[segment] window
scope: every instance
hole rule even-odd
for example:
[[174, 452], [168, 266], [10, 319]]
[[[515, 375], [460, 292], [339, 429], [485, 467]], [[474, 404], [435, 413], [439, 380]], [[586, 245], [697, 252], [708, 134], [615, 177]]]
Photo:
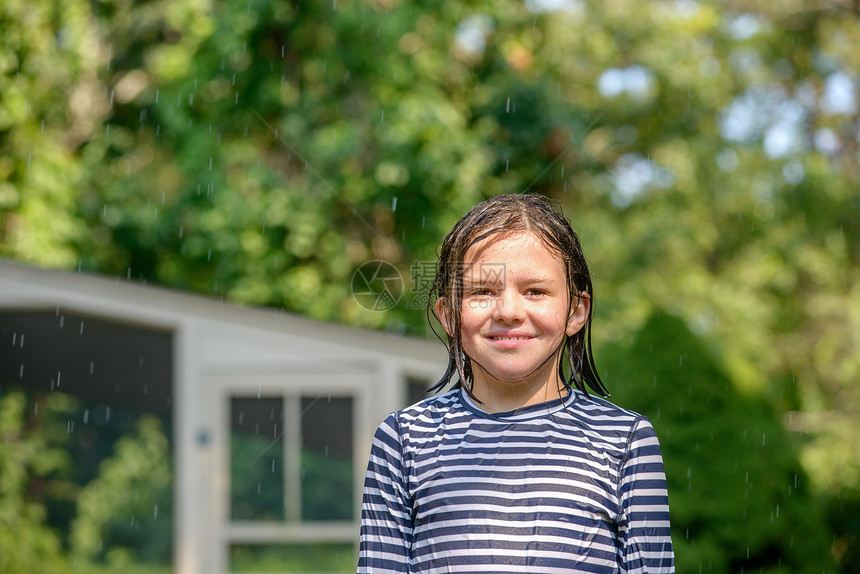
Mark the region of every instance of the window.
[[230, 461], [230, 520], [285, 520], [285, 485], [284, 464], [284, 399], [279, 397], [267, 397], [255, 398], [232, 397], [231, 404]]
[[230, 518], [232, 522], [255, 521], [293, 523], [303, 521], [354, 521], [353, 399], [349, 397], [307, 396], [268, 396], [254, 397], [232, 396], [230, 400]]
[[426, 379], [415, 377], [407, 377], [405, 382], [406, 386], [406, 405], [410, 405], [429, 397], [434, 394], [428, 391], [428, 389], [431, 385]]

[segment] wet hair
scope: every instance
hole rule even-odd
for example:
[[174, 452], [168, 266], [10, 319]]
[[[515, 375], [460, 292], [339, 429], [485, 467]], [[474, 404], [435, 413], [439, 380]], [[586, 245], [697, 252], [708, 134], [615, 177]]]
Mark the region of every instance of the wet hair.
[[[464, 352], [461, 331], [461, 313], [463, 301], [463, 279], [465, 255], [470, 247], [494, 234], [511, 235], [522, 233], [532, 233], [544, 243], [550, 251], [558, 255], [564, 266], [569, 296], [568, 317], [574, 309], [574, 301], [579, 302], [582, 292], [586, 292], [591, 302], [587, 319], [583, 327], [573, 336], [565, 335], [557, 367], [559, 378], [569, 390], [573, 385], [588, 396], [590, 390], [601, 396], [610, 396], [599, 376], [594, 362], [591, 338], [592, 315], [595, 301], [591, 276], [577, 235], [562, 212], [545, 197], [537, 194], [503, 194], [484, 201], [473, 208], [457, 222], [442, 242], [434, 280], [426, 311], [436, 316], [435, 302], [440, 299], [447, 310], [449, 329], [452, 334], [447, 337], [449, 360], [445, 373], [429, 391], [441, 391], [457, 373], [459, 378], [454, 387], [463, 387], [471, 398], [477, 400], [472, 393], [473, 377], [472, 361]], [[565, 353], [569, 361], [570, 377], [565, 378], [563, 366]]]

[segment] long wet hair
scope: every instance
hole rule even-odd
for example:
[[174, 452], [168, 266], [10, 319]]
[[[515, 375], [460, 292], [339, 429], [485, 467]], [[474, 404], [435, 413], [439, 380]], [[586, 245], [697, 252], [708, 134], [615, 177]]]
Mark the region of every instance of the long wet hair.
[[[579, 239], [565, 216], [546, 197], [535, 194], [503, 194], [487, 200], [477, 205], [458, 221], [442, 242], [436, 272], [427, 307], [428, 319], [431, 312], [436, 318], [435, 303], [439, 299], [446, 308], [448, 327], [452, 334], [447, 337], [449, 360], [446, 371], [430, 391], [441, 391], [456, 373], [459, 377], [454, 387], [462, 387], [472, 399], [477, 400], [472, 393], [474, 378], [472, 361], [464, 352], [461, 331], [461, 313], [463, 301], [463, 279], [465, 254], [470, 247], [495, 234], [509, 235], [530, 232], [540, 239], [550, 251], [558, 255], [564, 266], [569, 297], [568, 318], [585, 291], [591, 302], [587, 319], [583, 327], [573, 336], [565, 336], [561, 344], [562, 350], [557, 366], [559, 378], [569, 390], [573, 385], [588, 396], [590, 390], [601, 396], [610, 396], [599, 376], [594, 362], [591, 338], [592, 315], [595, 301], [591, 277]], [[569, 362], [570, 376], [565, 378], [563, 366], [565, 354]]]

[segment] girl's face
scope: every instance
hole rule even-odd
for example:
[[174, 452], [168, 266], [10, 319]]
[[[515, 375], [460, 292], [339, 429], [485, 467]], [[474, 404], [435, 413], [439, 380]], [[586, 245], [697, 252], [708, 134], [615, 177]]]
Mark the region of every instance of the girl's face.
[[[549, 249], [532, 232], [505, 236], [493, 235], [471, 247], [465, 255], [463, 274], [463, 304], [461, 312], [461, 334], [465, 353], [472, 359], [474, 382], [473, 392], [487, 407], [512, 408], [546, 401], [555, 396], [560, 384], [557, 372], [557, 357], [565, 334], [571, 336], [578, 332], [587, 320], [590, 302], [587, 297], [578, 297], [571, 306], [564, 268], [560, 257]], [[445, 318], [444, 310], [438, 307], [440, 317]]]

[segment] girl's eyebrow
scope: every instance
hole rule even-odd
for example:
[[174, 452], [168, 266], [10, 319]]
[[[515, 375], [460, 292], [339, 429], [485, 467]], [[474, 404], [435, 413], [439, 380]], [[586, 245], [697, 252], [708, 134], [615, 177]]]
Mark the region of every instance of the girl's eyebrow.
[[[464, 284], [473, 285], [471, 286], [477, 285], [498, 284], [503, 282], [502, 277], [496, 276], [482, 276], [476, 277], [464, 276], [463, 279]], [[557, 282], [549, 276], [528, 275], [516, 279], [516, 283], [521, 284], [553, 284]]]

